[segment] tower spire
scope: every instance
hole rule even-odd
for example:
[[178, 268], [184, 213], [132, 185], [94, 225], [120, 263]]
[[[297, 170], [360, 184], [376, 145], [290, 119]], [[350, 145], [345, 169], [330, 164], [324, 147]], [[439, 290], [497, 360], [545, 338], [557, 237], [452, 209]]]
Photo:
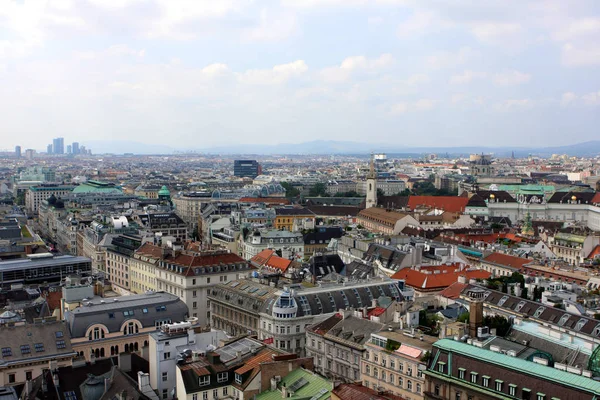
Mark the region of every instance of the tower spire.
[[376, 177], [375, 172], [374, 159], [374, 155], [375, 154], [371, 153], [370, 167], [369, 174], [368, 178], [373, 179], [377, 178]]

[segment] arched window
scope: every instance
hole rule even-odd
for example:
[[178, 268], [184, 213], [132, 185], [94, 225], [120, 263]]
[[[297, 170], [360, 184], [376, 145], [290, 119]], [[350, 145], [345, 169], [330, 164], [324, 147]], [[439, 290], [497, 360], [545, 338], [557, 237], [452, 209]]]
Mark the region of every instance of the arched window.
[[104, 330], [98, 327], [95, 327], [89, 334], [88, 336], [89, 340], [97, 340], [105, 338], [105, 334]]
[[139, 333], [139, 328], [137, 324], [135, 322], [131, 321], [123, 328], [123, 334], [126, 335], [130, 335]]

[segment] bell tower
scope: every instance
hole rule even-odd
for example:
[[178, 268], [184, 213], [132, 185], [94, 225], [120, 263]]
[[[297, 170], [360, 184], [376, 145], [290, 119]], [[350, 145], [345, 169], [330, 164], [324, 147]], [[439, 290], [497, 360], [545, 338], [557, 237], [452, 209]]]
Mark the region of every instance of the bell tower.
[[370, 168], [369, 173], [366, 180], [367, 185], [366, 189], [366, 208], [376, 207], [377, 203], [377, 175], [375, 171], [374, 160], [374, 156], [375, 155], [371, 154]]

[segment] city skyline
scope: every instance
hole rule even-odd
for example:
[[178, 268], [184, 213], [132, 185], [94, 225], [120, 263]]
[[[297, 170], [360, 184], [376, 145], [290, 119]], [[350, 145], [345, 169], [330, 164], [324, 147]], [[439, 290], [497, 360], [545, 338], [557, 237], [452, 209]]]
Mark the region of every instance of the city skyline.
[[505, 143], [564, 145], [576, 137], [578, 142], [595, 139], [600, 103], [600, 47], [595, 39], [600, 32], [600, 7], [591, 0], [567, 5], [561, 2], [460, 2], [449, 6], [445, 2], [383, 1], [292, 1], [255, 3], [235, 2], [117, 1], [90, 1], [37, 4], [10, 1], [0, 12], [0, 26], [7, 34], [0, 52], [0, 79], [5, 82], [0, 102], [7, 116], [4, 129], [10, 134], [5, 147], [39, 148], [43, 137], [76, 136], [80, 142], [124, 139], [177, 148], [179, 142], [198, 149], [235, 143], [293, 143], [318, 139], [404, 143], [408, 146], [471, 145], [499, 146]]

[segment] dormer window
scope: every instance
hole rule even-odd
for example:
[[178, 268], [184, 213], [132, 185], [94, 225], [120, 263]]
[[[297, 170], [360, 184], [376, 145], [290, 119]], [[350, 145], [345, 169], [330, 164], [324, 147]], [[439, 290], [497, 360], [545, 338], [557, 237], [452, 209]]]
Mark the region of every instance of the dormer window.
[[580, 331], [583, 326], [584, 326], [587, 321], [586, 319], [580, 319], [575, 327], [576, 332], [577, 331]]
[[534, 316], [536, 318], [537, 318], [544, 312], [545, 308], [546, 307], [540, 307], [535, 311]]
[[235, 376], [235, 382], [238, 384], [242, 384], [242, 376], [240, 374], [236, 373]]
[[206, 386], [210, 384], [210, 375], [199, 376], [199, 386]]

